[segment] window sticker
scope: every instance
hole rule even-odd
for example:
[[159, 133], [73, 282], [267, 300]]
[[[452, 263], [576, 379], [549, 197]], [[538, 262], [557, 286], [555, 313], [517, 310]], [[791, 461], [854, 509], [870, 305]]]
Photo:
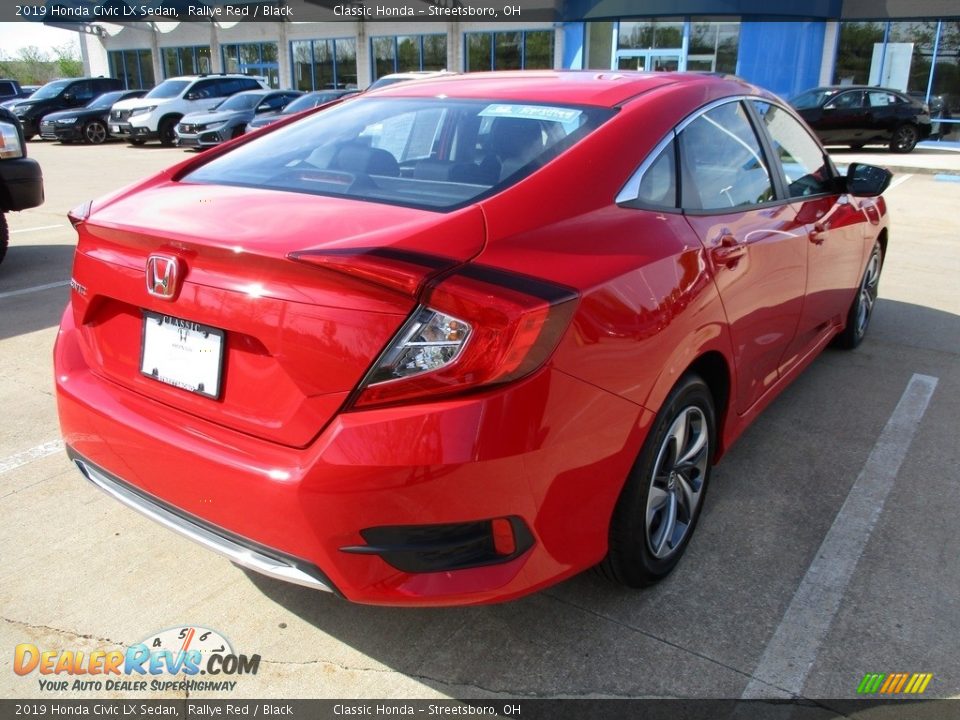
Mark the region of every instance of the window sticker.
[[556, 122], [567, 124], [577, 121], [582, 114], [581, 110], [569, 108], [537, 105], [522, 105], [497, 103], [489, 105], [480, 112], [479, 116], [486, 117], [520, 118]]

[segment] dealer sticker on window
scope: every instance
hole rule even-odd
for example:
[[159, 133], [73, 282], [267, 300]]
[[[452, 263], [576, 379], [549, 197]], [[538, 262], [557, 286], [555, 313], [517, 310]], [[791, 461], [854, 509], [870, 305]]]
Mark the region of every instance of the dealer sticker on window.
[[566, 124], [576, 121], [582, 114], [581, 110], [569, 108], [551, 106], [496, 103], [489, 105], [480, 112], [479, 116], [488, 117], [521, 118], [556, 122]]

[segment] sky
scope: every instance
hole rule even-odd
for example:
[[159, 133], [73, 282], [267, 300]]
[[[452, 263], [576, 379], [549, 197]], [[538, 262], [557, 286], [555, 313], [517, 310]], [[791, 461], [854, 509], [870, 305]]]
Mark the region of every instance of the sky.
[[0, 22], [0, 52], [8, 57], [15, 57], [20, 48], [33, 45], [45, 50], [48, 50], [72, 41], [77, 44], [78, 56], [79, 54], [78, 33], [71, 31], [48, 27], [40, 23], [28, 22]]

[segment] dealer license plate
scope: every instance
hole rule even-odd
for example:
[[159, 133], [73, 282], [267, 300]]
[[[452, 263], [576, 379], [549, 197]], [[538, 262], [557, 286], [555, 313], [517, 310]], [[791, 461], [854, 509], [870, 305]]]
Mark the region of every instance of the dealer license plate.
[[143, 316], [143, 330], [140, 372], [155, 380], [215, 399], [219, 397], [221, 381], [224, 338], [225, 334], [223, 330], [170, 316], [144, 311]]

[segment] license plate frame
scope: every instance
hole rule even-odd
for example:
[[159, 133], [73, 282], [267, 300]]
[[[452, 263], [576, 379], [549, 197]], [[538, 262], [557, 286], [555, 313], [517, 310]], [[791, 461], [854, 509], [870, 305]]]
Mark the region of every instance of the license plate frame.
[[215, 400], [220, 399], [223, 383], [223, 363], [226, 334], [224, 330], [165, 314], [143, 310], [139, 369], [142, 375], [160, 383]]

